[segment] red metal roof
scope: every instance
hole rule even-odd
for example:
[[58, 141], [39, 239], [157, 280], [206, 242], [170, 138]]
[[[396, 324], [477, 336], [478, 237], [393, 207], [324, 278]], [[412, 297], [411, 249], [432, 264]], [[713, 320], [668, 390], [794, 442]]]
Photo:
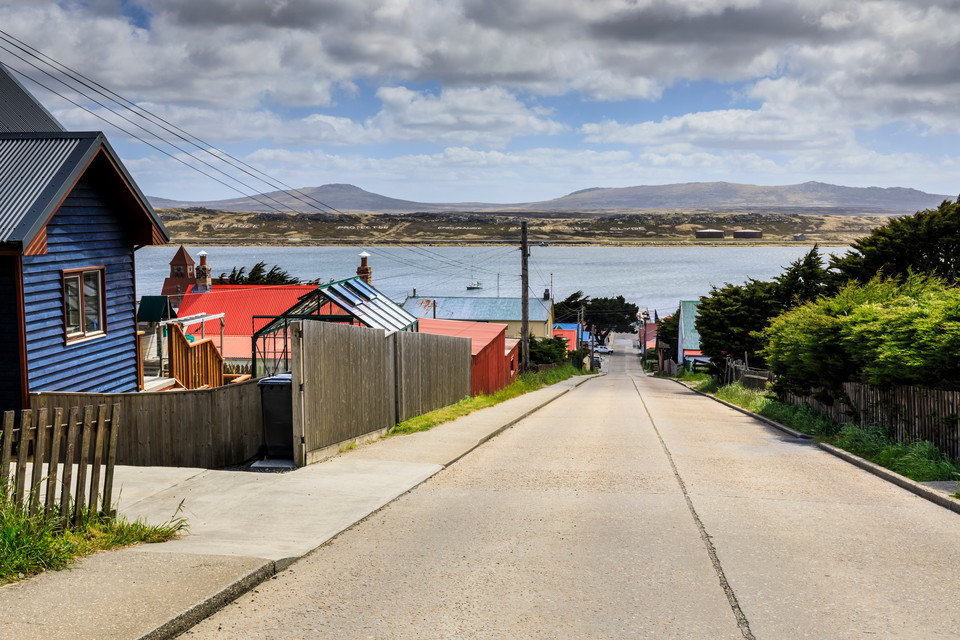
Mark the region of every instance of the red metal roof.
[[472, 338], [471, 355], [477, 355], [500, 334], [505, 333], [507, 325], [503, 324], [422, 318], [418, 322], [419, 332], [430, 334]]
[[[194, 293], [191, 286], [177, 311], [179, 318], [200, 313], [215, 314], [225, 313], [224, 335], [233, 336], [252, 336], [254, 330], [266, 324], [267, 320], [258, 320], [256, 328], [253, 324], [253, 316], [278, 316], [295, 304], [301, 297], [317, 288], [311, 285], [226, 285], [214, 284], [208, 293]], [[220, 335], [219, 320], [206, 322], [206, 336]], [[189, 333], [199, 333], [199, 324], [189, 328]], [[249, 343], [247, 349], [249, 354]]]

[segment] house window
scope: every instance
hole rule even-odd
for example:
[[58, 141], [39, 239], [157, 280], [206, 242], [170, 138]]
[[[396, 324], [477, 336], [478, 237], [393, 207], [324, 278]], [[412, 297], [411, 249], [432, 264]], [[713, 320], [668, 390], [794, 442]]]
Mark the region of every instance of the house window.
[[83, 269], [65, 270], [62, 275], [63, 281], [65, 333], [67, 342], [105, 333], [105, 306], [104, 267], [93, 267]]

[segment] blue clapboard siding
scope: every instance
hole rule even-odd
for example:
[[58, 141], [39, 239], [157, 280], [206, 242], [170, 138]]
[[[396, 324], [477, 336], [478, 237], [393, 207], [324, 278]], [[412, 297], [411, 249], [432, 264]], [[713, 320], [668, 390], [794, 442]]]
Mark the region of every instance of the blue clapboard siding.
[[19, 345], [20, 341], [17, 321], [16, 288], [17, 259], [13, 256], [0, 256], [0, 316], [0, 388], [0, 414], [7, 410], [17, 410], [21, 408], [21, 379]]
[[[24, 294], [26, 317], [27, 364], [30, 391], [131, 392], [137, 389], [135, 304], [133, 246], [122, 222], [124, 213], [109, 204], [93, 182], [85, 176], [77, 184], [47, 226], [48, 253], [42, 256], [24, 256]], [[105, 266], [106, 306], [106, 336], [71, 345], [65, 345], [61, 269]]]

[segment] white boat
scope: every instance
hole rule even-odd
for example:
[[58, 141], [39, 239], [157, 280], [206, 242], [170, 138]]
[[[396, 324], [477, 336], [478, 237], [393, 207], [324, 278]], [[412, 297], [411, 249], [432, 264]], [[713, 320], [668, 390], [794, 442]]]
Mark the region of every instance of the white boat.
[[483, 288], [482, 284], [479, 280], [475, 280], [473, 281], [467, 285], [466, 289], [469, 290], [478, 290]]

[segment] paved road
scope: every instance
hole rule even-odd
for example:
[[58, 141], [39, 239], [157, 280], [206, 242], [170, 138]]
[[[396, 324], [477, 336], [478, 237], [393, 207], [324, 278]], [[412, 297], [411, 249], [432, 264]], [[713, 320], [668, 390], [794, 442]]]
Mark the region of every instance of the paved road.
[[764, 638], [960, 638], [960, 518], [806, 444], [789, 438], [670, 381], [643, 378], [625, 341], [603, 364], [609, 375], [580, 387], [504, 433], [188, 632], [198, 638]]

